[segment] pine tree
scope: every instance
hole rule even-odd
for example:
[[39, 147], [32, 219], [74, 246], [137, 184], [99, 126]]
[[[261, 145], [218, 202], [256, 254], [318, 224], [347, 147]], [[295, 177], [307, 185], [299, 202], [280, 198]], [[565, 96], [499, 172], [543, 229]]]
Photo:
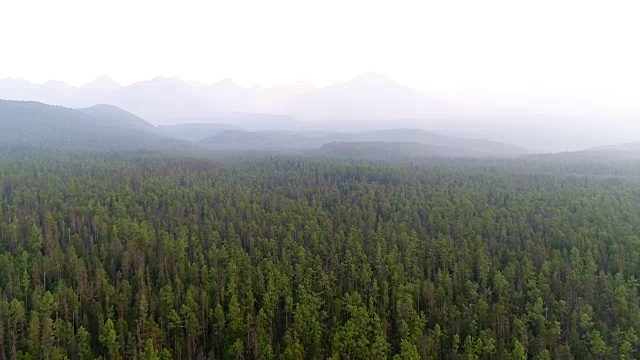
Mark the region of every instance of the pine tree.
[[107, 319], [100, 335], [100, 342], [106, 350], [108, 355], [109, 359], [113, 360], [118, 358], [118, 339], [114, 324], [111, 319]]

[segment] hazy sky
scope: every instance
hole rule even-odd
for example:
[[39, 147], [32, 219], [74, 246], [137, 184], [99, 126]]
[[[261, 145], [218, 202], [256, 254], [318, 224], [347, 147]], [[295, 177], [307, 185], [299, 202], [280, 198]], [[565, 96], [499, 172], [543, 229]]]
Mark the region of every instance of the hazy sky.
[[305, 79], [322, 86], [369, 71], [382, 73], [403, 84], [430, 91], [477, 88], [534, 94], [571, 96], [636, 106], [640, 98], [639, 4], [635, 1], [513, 1], [435, 1], [269, 0], [198, 1], [120, 0], [99, 1], [87, 0], [1, 0], [0, 43], [0, 77], [18, 77], [39, 83], [55, 78], [78, 86], [106, 73], [124, 85], [158, 76], [173, 76], [210, 83], [223, 78], [232, 78], [242, 85], [259, 84], [265, 86]]

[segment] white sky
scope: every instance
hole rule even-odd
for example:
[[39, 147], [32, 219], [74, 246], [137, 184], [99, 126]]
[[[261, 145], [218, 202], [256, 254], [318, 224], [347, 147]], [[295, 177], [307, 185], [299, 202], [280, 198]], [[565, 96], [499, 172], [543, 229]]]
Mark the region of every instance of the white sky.
[[241, 85], [259, 84], [265, 86], [305, 79], [322, 86], [369, 71], [382, 73], [403, 84], [427, 91], [447, 91], [465, 88], [476, 88], [554, 96], [558, 95], [609, 101], [634, 107], [640, 102], [640, 2], [547, 0], [469, 1], [283, 0], [167, 1], [151, 0], [0, 0], [0, 78], [17, 76], [37, 83], [53, 79], [80, 85], [106, 73], [124, 85], [158, 76], [171, 76], [211, 83], [223, 78], [232, 78]]

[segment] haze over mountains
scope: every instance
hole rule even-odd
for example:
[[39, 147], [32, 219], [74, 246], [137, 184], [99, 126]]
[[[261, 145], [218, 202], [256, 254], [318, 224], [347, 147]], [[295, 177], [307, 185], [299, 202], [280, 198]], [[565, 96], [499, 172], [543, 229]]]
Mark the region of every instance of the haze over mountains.
[[[374, 73], [364, 73], [348, 81], [321, 88], [304, 81], [267, 88], [257, 86], [245, 88], [228, 79], [210, 85], [181, 79], [160, 77], [123, 87], [105, 75], [78, 88], [59, 81], [50, 81], [44, 84], [34, 84], [18, 79], [0, 79], [0, 99], [35, 101], [72, 108], [89, 108], [101, 104], [109, 104], [127, 111], [153, 124], [166, 125], [207, 123], [226, 124], [241, 128], [257, 130], [283, 130], [364, 131], [404, 127], [433, 131], [453, 137], [480, 138], [513, 144], [538, 151], [555, 151], [578, 150], [606, 144], [616, 144], [637, 141], [640, 137], [640, 120], [595, 112], [585, 108], [562, 107], [557, 104], [522, 104], [512, 99], [499, 106], [477, 94], [475, 102], [467, 99], [429, 95], [401, 85], [382, 75]], [[564, 109], [553, 112], [550, 107]], [[187, 135], [188, 140], [193, 140], [193, 135]]]
[[226, 124], [187, 124], [156, 127], [135, 115], [112, 105], [97, 105], [87, 108], [73, 109], [36, 102], [0, 100], [0, 145], [70, 150], [79, 149], [116, 151], [145, 149], [154, 150], [187, 150], [237, 152], [255, 151], [302, 152], [316, 152], [325, 144], [338, 141], [359, 143], [373, 141], [384, 142], [391, 145], [395, 142], [412, 142], [429, 146], [407, 155], [412, 156], [515, 156], [528, 153], [525, 149], [485, 140], [461, 139], [450, 138], [416, 129], [394, 129], [377, 131], [344, 133], [340, 132], [276, 130], [250, 131]]
[[[44, 104], [39, 102], [0, 100], [0, 145], [3, 149], [19, 147], [61, 150], [124, 151], [146, 150], [211, 152], [215, 153], [242, 152], [287, 152], [337, 156], [353, 156], [383, 159], [434, 157], [517, 157], [533, 155], [537, 152], [525, 148], [485, 139], [452, 137], [417, 129], [401, 128], [367, 131], [336, 131], [288, 129], [249, 129], [226, 123], [193, 123], [174, 125], [155, 126], [141, 118], [113, 105], [101, 104], [86, 108], [76, 109]], [[599, 146], [579, 152], [564, 153], [557, 156], [599, 160], [640, 159], [640, 141], [612, 146]], [[269, 124], [273, 115], [251, 114], [247, 117], [236, 114], [244, 121]]]
[[234, 112], [292, 115], [301, 120], [362, 120], [417, 119], [425, 116], [435, 103], [428, 97], [415, 90], [400, 85], [377, 73], [365, 73], [349, 81], [323, 88], [319, 88], [306, 81], [266, 88], [256, 86], [249, 88], [241, 87], [228, 78], [210, 85], [173, 78], [158, 77], [148, 81], [139, 82], [125, 87], [121, 86], [107, 76], [101, 77], [77, 89], [63, 82], [52, 81], [41, 85], [15, 79], [0, 80], [0, 98], [11, 100], [30, 100], [76, 108], [88, 107], [98, 104], [107, 103], [120, 107], [154, 123], [178, 121], [183, 118], [205, 118], [216, 114]]
[[204, 120], [217, 114], [233, 112], [283, 114], [287, 113], [287, 106], [297, 97], [309, 90], [316, 89], [312, 84], [303, 82], [269, 88], [254, 87], [250, 88], [241, 87], [228, 78], [211, 85], [185, 81], [178, 78], [166, 78], [160, 77], [126, 86], [121, 86], [106, 75], [80, 87], [73, 87], [63, 82], [48, 82], [44, 84], [34, 84], [18, 79], [8, 79], [0, 80], [0, 98], [10, 100], [29, 100], [75, 108], [89, 107], [98, 104], [112, 104], [157, 124], [185, 123], [184, 119], [195, 119]]

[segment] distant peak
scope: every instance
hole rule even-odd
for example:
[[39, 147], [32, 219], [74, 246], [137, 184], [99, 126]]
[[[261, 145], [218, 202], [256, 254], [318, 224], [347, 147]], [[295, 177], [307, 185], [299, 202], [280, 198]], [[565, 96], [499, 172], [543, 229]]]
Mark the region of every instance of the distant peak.
[[106, 75], [103, 75], [88, 83], [83, 86], [84, 87], [120, 87], [121, 85], [119, 84], [110, 77]]
[[150, 81], [155, 82], [183, 82], [183, 80], [175, 76], [171, 77], [156, 76]]
[[214, 84], [216, 86], [235, 87], [239, 86], [230, 78], [225, 78], [227, 79], [223, 79]]
[[88, 109], [121, 109], [116, 106], [110, 104], [106, 104], [102, 103], [103, 104], [97, 104], [87, 108]]
[[115, 82], [111, 77], [107, 75], [103, 75], [95, 79], [94, 82], [112, 83], [116, 83]]
[[300, 80], [291, 84], [292, 87], [301, 88], [316, 88], [316, 85], [305, 79], [301, 80]]

